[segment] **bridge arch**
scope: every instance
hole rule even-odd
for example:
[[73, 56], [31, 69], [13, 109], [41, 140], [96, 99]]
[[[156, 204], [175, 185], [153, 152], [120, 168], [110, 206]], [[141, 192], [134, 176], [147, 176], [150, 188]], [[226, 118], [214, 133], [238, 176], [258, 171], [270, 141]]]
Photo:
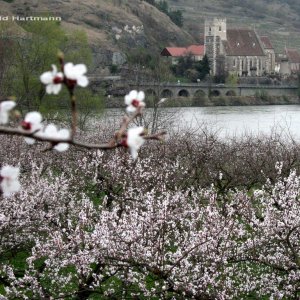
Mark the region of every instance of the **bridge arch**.
[[179, 97], [189, 97], [189, 95], [190, 95], [188, 90], [186, 89], [181, 89], [180, 91], [179, 89], [178, 96]]
[[230, 90], [226, 92], [226, 96], [236, 96], [237, 95], [235, 91], [234, 90]]
[[215, 89], [210, 91], [210, 96], [213, 97], [217, 97], [221, 95], [221, 92], [218, 90]]
[[168, 89], [164, 89], [161, 93], [161, 97], [164, 98], [171, 98], [173, 97], [173, 93], [172, 90]]
[[196, 90], [193, 96], [194, 98], [198, 98], [203, 97], [206, 95], [204, 90], [200, 89], [199, 89], [197, 90]]
[[199, 89], [197, 90], [196, 90], [193, 96], [192, 106], [205, 106], [206, 104], [206, 95], [204, 91], [205, 90]]

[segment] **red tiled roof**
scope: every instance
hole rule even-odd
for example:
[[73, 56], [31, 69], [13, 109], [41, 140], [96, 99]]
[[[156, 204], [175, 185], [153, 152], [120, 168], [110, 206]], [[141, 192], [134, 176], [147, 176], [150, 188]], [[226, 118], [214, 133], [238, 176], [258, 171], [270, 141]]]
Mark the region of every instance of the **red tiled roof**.
[[294, 63], [300, 63], [300, 56], [299, 52], [295, 49], [285, 49], [286, 54], [288, 58], [289, 62]]
[[204, 54], [204, 45], [190, 45], [186, 50], [187, 53], [191, 53], [192, 55], [199, 56], [203, 56]]
[[186, 56], [190, 54], [196, 56], [203, 56], [204, 54], [204, 45], [191, 45], [186, 48], [184, 47], [167, 47], [162, 50], [161, 55], [166, 56], [170, 56], [177, 57]]
[[270, 37], [265, 36], [261, 36], [260, 39], [265, 49], [274, 49], [274, 48], [269, 38]]
[[166, 56], [171, 56], [176, 57], [185, 56], [186, 50], [186, 48], [180, 47], [166, 47], [166, 49], [165, 47], [161, 53], [161, 55]]
[[226, 55], [233, 56], [264, 56], [265, 54], [261, 46], [258, 38], [254, 30], [248, 29], [227, 29], [227, 41], [222, 41], [225, 49]]

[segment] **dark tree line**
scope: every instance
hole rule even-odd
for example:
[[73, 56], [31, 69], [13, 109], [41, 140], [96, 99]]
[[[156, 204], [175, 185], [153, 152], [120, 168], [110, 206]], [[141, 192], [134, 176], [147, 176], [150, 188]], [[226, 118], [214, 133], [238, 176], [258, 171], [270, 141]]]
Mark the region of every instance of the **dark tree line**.
[[157, 2], [154, 0], [145, 0], [145, 1], [154, 6], [162, 12], [166, 14], [171, 19], [173, 23], [180, 27], [184, 26], [183, 25], [183, 20], [182, 11], [180, 10], [170, 10], [167, 1], [163, 0], [161, 0]]
[[205, 55], [201, 61], [195, 61], [191, 55], [188, 56], [179, 58], [178, 62], [177, 64], [172, 66], [172, 70], [175, 76], [181, 77], [185, 77], [189, 78], [192, 82], [197, 82], [199, 79], [202, 80], [210, 73], [210, 66], [209, 61], [207, 56]]

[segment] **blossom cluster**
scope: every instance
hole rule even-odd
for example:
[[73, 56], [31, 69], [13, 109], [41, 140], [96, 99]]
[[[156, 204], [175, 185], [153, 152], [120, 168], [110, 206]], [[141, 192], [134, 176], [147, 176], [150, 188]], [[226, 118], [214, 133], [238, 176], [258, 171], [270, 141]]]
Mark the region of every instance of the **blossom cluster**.
[[85, 75], [87, 69], [85, 65], [83, 64], [74, 65], [73, 63], [66, 63], [63, 67], [63, 72], [59, 72], [56, 66], [52, 64], [52, 71], [44, 72], [40, 77], [41, 82], [46, 85], [46, 92], [49, 94], [57, 94], [61, 91], [63, 82], [67, 84], [66, 85], [74, 88], [76, 84], [84, 88], [89, 84], [88, 79]]
[[[47, 71], [40, 76], [41, 82], [46, 85], [46, 92], [49, 94], [58, 94], [61, 90], [64, 84], [70, 92], [72, 107], [72, 132], [68, 129], [58, 129], [56, 125], [52, 124], [43, 125], [43, 116], [37, 111], [28, 112], [18, 128], [24, 130], [15, 132], [19, 135], [24, 135], [25, 142], [30, 145], [34, 144], [36, 140], [51, 142], [51, 148], [59, 152], [63, 152], [69, 149], [70, 144], [73, 140], [76, 128], [77, 114], [75, 107], [74, 89], [77, 85], [83, 87], [87, 87], [89, 81], [86, 75], [87, 69], [84, 64], [63, 63], [63, 57], [60, 57], [61, 71], [58, 71], [57, 65], [52, 65], [52, 71]], [[120, 140], [115, 140], [115, 147], [118, 146], [128, 147], [134, 161], [138, 156], [138, 151], [145, 141], [143, 136], [147, 133], [143, 127], [130, 128], [125, 132], [129, 124], [137, 115], [141, 114], [145, 105], [144, 101], [145, 95], [142, 91], [138, 92], [134, 90], [124, 97], [128, 113], [136, 113], [125, 122], [126, 126], [119, 134]], [[3, 173], [0, 178], [1, 186], [1, 190], [5, 196], [9, 195], [20, 190], [20, 185], [18, 179], [19, 170], [18, 167], [5, 166], [0, 171]], [[14, 101], [9, 100], [0, 102], [0, 124], [8, 124], [10, 114], [17, 104]], [[113, 147], [110, 142], [107, 147]]]

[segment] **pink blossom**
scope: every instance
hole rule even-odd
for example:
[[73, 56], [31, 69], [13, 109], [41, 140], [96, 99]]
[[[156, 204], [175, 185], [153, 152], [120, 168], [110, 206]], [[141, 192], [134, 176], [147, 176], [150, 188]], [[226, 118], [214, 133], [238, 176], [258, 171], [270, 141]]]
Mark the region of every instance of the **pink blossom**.
[[145, 103], [143, 101], [145, 97], [145, 95], [143, 91], [140, 91], [132, 90], [130, 93], [125, 96], [125, 103], [127, 106], [126, 110], [128, 111], [126, 112], [134, 112], [138, 109], [136, 108], [145, 107]]
[[9, 196], [13, 193], [18, 192], [20, 189], [20, 184], [18, 179], [19, 175], [19, 168], [17, 167], [5, 166], [1, 168], [0, 175], [0, 185], [4, 196]]
[[9, 119], [9, 111], [13, 109], [16, 105], [17, 104], [13, 101], [2, 101], [4, 102], [0, 102], [0, 124], [7, 124], [7, 123]]
[[40, 77], [41, 82], [46, 85], [46, 92], [49, 94], [58, 94], [60, 91], [62, 87], [63, 77], [63, 73], [57, 71], [57, 67], [54, 65], [52, 65], [52, 71], [50, 71], [43, 73]]

